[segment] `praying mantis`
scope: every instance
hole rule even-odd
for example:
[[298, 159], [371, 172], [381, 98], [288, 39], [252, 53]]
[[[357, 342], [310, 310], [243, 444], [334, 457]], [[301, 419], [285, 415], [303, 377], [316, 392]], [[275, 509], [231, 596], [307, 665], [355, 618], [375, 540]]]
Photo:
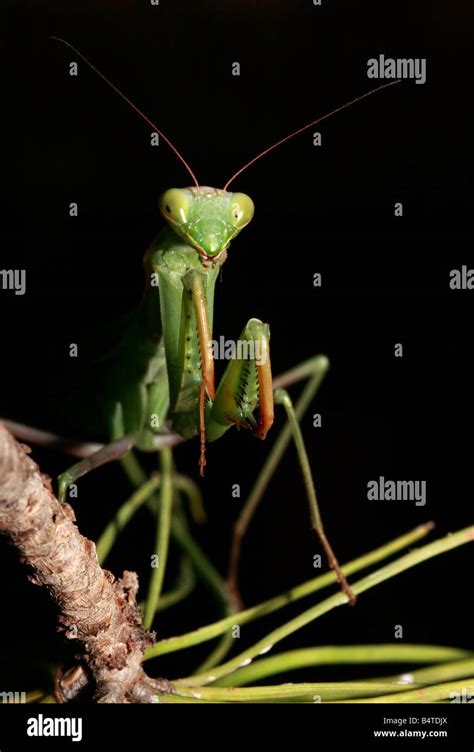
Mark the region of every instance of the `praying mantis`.
[[[130, 106], [169, 146], [187, 170], [193, 182], [191, 187], [167, 189], [159, 198], [159, 207], [165, 221], [165, 227], [152, 242], [144, 256], [146, 279], [144, 294], [134, 316], [127, 323], [116, 346], [101, 361], [105, 376], [97, 380], [98, 416], [109, 442], [61, 474], [58, 483], [58, 497], [65, 502], [69, 486], [92, 469], [125, 456], [133, 449], [144, 451], [167, 451], [184, 440], [199, 438], [199, 471], [202, 476], [206, 462], [206, 445], [221, 438], [232, 426], [248, 430], [257, 438], [264, 440], [274, 421], [274, 404], [284, 408], [296, 447], [308, 501], [312, 527], [322, 543], [329, 563], [350, 603], [355, 603], [355, 598], [326, 536], [320, 514], [310, 465], [299, 423], [301, 412], [296, 410], [286, 388], [298, 381], [307, 380], [306, 407], [328, 368], [328, 358], [318, 355], [275, 379], [272, 374], [270, 355], [270, 329], [267, 323], [252, 317], [243, 329], [238, 342], [246, 343], [249, 356], [231, 358], [216, 388], [212, 344], [213, 312], [215, 284], [228, 253], [229, 245], [250, 222], [254, 213], [253, 200], [244, 193], [229, 190], [232, 183], [256, 161], [298, 134], [362, 100], [399, 82], [393, 81], [371, 90], [307, 124], [263, 150], [241, 168], [220, 189], [201, 185], [180, 152], [158, 127], [73, 45], [57, 37], [50, 37], [71, 50]], [[236, 593], [239, 553], [248, 518], [235, 526], [229, 569], [229, 587]]]

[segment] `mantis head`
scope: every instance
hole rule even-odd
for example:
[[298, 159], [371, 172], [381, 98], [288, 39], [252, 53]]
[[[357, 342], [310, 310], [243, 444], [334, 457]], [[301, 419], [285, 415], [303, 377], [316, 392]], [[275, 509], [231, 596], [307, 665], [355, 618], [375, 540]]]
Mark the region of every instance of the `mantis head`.
[[225, 190], [202, 186], [181, 189], [174, 188], [166, 191], [161, 195], [159, 202], [160, 209], [171, 228], [189, 244], [195, 248], [204, 264], [215, 261], [226, 249], [229, 243], [252, 219], [254, 212], [253, 200], [245, 194], [229, 192]]

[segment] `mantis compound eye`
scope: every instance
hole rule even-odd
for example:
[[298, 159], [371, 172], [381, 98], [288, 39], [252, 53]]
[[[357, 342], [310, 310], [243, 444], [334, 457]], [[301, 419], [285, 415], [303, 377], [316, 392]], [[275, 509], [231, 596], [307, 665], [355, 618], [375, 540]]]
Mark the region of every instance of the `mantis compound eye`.
[[164, 216], [172, 222], [176, 224], [185, 224], [187, 221], [190, 202], [188, 197], [185, 192], [179, 189], [169, 189], [160, 197], [159, 204], [160, 209]]
[[241, 193], [234, 193], [232, 197], [230, 210], [232, 223], [236, 228], [241, 229], [250, 222], [254, 214], [254, 204], [251, 198], [245, 194]]

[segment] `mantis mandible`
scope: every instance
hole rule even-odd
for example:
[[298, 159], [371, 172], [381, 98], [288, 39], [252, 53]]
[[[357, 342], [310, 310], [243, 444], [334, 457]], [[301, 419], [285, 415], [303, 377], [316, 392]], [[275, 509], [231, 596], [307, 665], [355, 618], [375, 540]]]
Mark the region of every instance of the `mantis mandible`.
[[[291, 138], [373, 94], [398, 82], [390, 82], [365, 93], [300, 128], [259, 153], [234, 174], [221, 189], [201, 185], [182, 155], [156, 125], [143, 113], [81, 53], [64, 39], [51, 38], [68, 47], [158, 133], [186, 168], [193, 182], [192, 187], [168, 189], [161, 196], [158, 203], [166, 224], [145, 253], [146, 287], [140, 306], [109, 361], [107, 388], [100, 404], [104, 427], [110, 441], [93, 454], [74, 465], [59, 477], [59, 499], [65, 500], [69, 486], [91, 469], [124, 456], [133, 448], [144, 451], [157, 451], [198, 435], [200, 440], [199, 469], [202, 476], [206, 462], [206, 443], [216, 441], [234, 425], [250, 430], [255, 437], [264, 439], [273, 423], [275, 402], [285, 408], [298, 455], [307, 493], [312, 523], [341, 586], [352, 604], [355, 598], [340, 568], [323, 528], [307, 454], [297, 416], [285, 387], [301, 378], [320, 381], [329, 363], [324, 356], [316, 357], [276, 379], [272, 378], [269, 342], [269, 325], [252, 317], [244, 327], [239, 341], [247, 344], [250, 357], [231, 359], [216, 389], [215, 383], [212, 338], [214, 287], [221, 267], [225, 261], [230, 243], [250, 222], [254, 213], [253, 201], [247, 194], [229, 191], [230, 184], [256, 161]], [[245, 525], [234, 536], [229, 583], [236, 589], [236, 571], [242, 535]]]

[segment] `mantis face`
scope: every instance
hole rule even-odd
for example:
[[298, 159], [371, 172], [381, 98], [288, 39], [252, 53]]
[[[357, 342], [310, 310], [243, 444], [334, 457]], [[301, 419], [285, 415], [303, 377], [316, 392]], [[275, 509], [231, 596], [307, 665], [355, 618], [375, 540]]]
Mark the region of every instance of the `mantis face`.
[[226, 249], [229, 243], [252, 219], [254, 212], [254, 204], [250, 197], [242, 193], [235, 193], [209, 187], [201, 186], [182, 189], [171, 188], [161, 195], [159, 202], [160, 209], [171, 228], [197, 251], [203, 263], [215, 262]]

